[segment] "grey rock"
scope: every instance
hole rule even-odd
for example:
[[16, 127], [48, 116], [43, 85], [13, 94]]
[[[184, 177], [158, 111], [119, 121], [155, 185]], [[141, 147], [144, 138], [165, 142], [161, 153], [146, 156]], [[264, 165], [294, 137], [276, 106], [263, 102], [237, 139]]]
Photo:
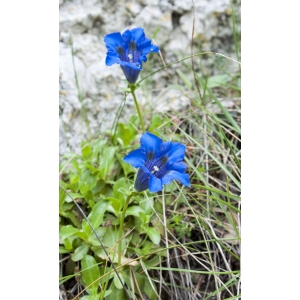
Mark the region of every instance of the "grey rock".
[[171, 14], [171, 10], [162, 12], [158, 6], [153, 6], [147, 5], [149, 6], [144, 7], [142, 11], [138, 14], [134, 21], [134, 27], [143, 27], [149, 36], [151, 37], [155, 30], [159, 28], [159, 33], [155, 39], [155, 42], [159, 45], [166, 43], [169, 39], [169, 35], [173, 28], [172, 25]]
[[[176, 61], [181, 57], [187, 57], [191, 52], [193, 15], [195, 15], [194, 40], [194, 54], [198, 51], [197, 47], [200, 42], [201, 51], [216, 51], [235, 58], [235, 51], [233, 41], [231, 23], [231, 9], [229, 0], [194, 0], [194, 14], [192, 10], [192, 1], [180, 0], [144, 0], [136, 1], [114, 0], [60, 0], [60, 17], [59, 69], [60, 115], [59, 123], [60, 133], [60, 155], [70, 151], [80, 151], [80, 144], [83, 139], [95, 137], [100, 133], [111, 128], [118, 109], [124, 98], [124, 91], [127, 85], [122, 70], [117, 64], [109, 67], [105, 65], [106, 49], [103, 39], [105, 35], [114, 32], [118, 32], [137, 27], [143, 27], [148, 38], [156, 32], [154, 41], [160, 48], [162, 56], [166, 64]], [[169, 87], [172, 83], [180, 81], [176, 69], [180, 69], [193, 82], [192, 72], [188, 72], [181, 63], [168, 68], [168, 74], [163, 70], [151, 76], [152, 84], [144, 82], [136, 94], [142, 110], [146, 112], [146, 123], [150, 114], [157, 111], [180, 110], [185, 109], [189, 104], [189, 100], [178, 90]], [[128, 95], [121, 119], [124, 123], [135, 111], [134, 103], [131, 95]], [[202, 61], [206, 71], [212, 75], [220, 72], [214, 68], [215, 57], [211, 56]], [[153, 62], [153, 70], [162, 65], [157, 54], [151, 53], [148, 60]], [[147, 64], [140, 75], [140, 79], [148, 74], [151, 70]], [[73, 41], [73, 58], [71, 53], [70, 37]], [[230, 64], [231, 71], [237, 70], [237, 65]], [[75, 79], [74, 66], [76, 71], [78, 86]]]
[[181, 111], [185, 109], [189, 106], [190, 102], [188, 98], [180, 91], [178, 90], [165, 88], [155, 97], [152, 103], [152, 105], [154, 112], [166, 112], [170, 110], [179, 111]]

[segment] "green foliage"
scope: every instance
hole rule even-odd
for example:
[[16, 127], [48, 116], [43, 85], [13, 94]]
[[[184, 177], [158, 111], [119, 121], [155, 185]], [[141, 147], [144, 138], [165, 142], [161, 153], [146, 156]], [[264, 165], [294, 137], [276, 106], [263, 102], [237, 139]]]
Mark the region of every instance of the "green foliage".
[[81, 270], [82, 279], [83, 283], [88, 287], [87, 292], [95, 297], [98, 293], [98, 288], [99, 284], [98, 280], [100, 276], [100, 272], [98, 267], [96, 261], [93, 256], [89, 255], [84, 255], [81, 261], [81, 265], [82, 271]]
[[[135, 141], [137, 132], [133, 124], [137, 118], [132, 118], [130, 123], [119, 125], [114, 136], [108, 136], [82, 143], [82, 151], [80, 155], [67, 155], [59, 168], [64, 170], [60, 184], [68, 191], [68, 196], [61, 188], [59, 205], [60, 223], [60, 254], [71, 254], [69, 260], [81, 263], [81, 282], [86, 288], [87, 295], [80, 299], [97, 299], [104, 298], [125, 299], [126, 295], [122, 289], [123, 287], [116, 274], [112, 273], [112, 269], [107, 267], [107, 256], [90, 226], [86, 220], [82, 219], [72, 199], [78, 203], [86, 214], [88, 219], [105, 247], [113, 263], [134, 266], [137, 273], [143, 272], [138, 260], [149, 261], [151, 251], [156, 250], [160, 242], [160, 233], [152, 226], [151, 219], [153, 215], [153, 199], [144, 201], [142, 196], [132, 191], [132, 181], [127, 177], [134, 173], [134, 169], [121, 161], [128, 149], [122, 147], [127, 147]], [[146, 282], [147, 278], [145, 274], [140, 274], [139, 278], [146, 287], [145, 294], [153, 300], [153, 292]], [[120, 277], [126, 285], [124, 278], [130, 278], [130, 268], [124, 266], [119, 272]], [[125, 218], [122, 230], [119, 230], [123, 212]], [[126, 257], [136, 257], [137, 255], [142, 257], [133, 261]], [[121, 251], [121, 258], [118, 252], [119, 246]], [[129, 203], [125, 204], [126, 200], [130, 199]], [[120, 231], [122, 234], [120, 241]], [[59, 280], [64, 281], [64, 277]], [[139, 248], [135, 249], [138, 244]]]

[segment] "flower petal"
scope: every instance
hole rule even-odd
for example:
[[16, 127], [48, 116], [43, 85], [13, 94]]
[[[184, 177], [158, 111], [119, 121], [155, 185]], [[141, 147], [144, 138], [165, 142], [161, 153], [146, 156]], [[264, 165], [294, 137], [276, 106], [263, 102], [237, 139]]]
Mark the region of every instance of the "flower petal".
[[151, 44], [150, 45], [144, 48], [143, 49], [142, 51], [143, 55], [146, 55], [150, 53], [150, 52], [154, 52], [158, 53], [159, 51], [159, 47], [155, 45]]
[[141, 70], [137, 69], [127, 66], [121, 65], [121, 67], [125, 76], [127, 80], [130, 84], [134, 84], [136, 81], [139, 75], [140, 71]]
[[163, 188], [161, 179], [157, 178], [151, 174], [150, 176], [149, 187], [149, 191], [152, 193], [154, 193], [162, 190]]
[[168, 166], [168, 164], [166, 169], [171, 171], [172, 170], [180, 172], [184, 172], [185, 171], [187, 167], [185, 163], [181, 162], [177, 162], [175, 163], [170, 166]]
[[110, 51], [108, 51], [107, 54], [106, 61], [106, 65], [111, 66], [111, 65], [116, 63], [120, 65], [125, 67], [129, 67], [136, 70], [142, 70], [142, 67], [140, 63], [132, 63], [124, 61], [122, 61], [118, 53]]
[[136, 42], [137, 45], [141, 44], [144, 41], [145, 37], [144, 29], [139, 27], [140, 28], [135, 28], [131, 30], [131, 40], [135, 42]]
[[167, 152], [169, 152], [172, 147], [172, 144], [174, 143], [170, 142], [164, 142], [161, 144], [160, 151], [160, 156], [164, 156]]
[[142, 70], [142, 65], [139, 63], [132, 63], [124, 61], [121, 61], [120, 65], [126, 66], [136, 70]]
[[131, 37], [132, 35], [130, 30], [125, 30], [127, 31], [123, 32], [122, 37], [125, 43], [128, 44], [131, 39]]
[[174, 180], [178, 180], [183, 184], [186, 186], [190, 187], [190, 181], [189, 177], [187, 173], [183, 173], [176, 171], [171, 171], [165, 175], [161, 180], [163, 185], [168, 184], [172, 181]]
[[128, 155], [123, 158], [123, 161], [132, 165], [133, 167], [138, 168], [144, 166], [144, 164], [146, 160], [146, 156], [140, 149], [136, 149], [128, 154]]
[[149, 174], [144, 172], [142, 169], [139, 169], [136, 180], [134, 186], [135, 189], [139, 192], [141, 192], [148, 189], [149, 183]]
[[150, 46], [151, 46], [151, 40], [147, 38], [146, 38], [138, 45], [137, 46], [139, 51], [143, 52], [144, 49]]
[[161, 143], [162, 145], [163, 141], [160, 138], [148, 132], [146, 132], [141, 136], [140, 140], [141, 146], [141, 150], [145, 152], [147, 156], [148, 152], [152, 152], [157, 158], [160, 154]]
[[172, 147], [168, 153], [167, 152], [168, 160], [168, 165], [172, 165], [172, 164], [183, 160], [184, 158], [185, 153], [186, 149], [186, 146], [177, 142], [174, 142], [172, 145]]
[[137, 46], [137, 48], [140, 54], [140, 59], [141, 63], [142, 61], [146, 62], [147, 60], [147, 55], [151, 52], [159, 52], [159, 47], [151, 43], [151, 40], [146, 38], [141, 44]]
[[121, 32], [115, 32], [110, 34], [109, 34], [104, 37], [104, 41], [108, 50], [116, 51], [117, 47], [121, 46], [124, 50], [125, 44], [125, 43], [120, 33]]
[[109, 66], [110, 66], [116, 63], [119, 64], [123, 63], [122, 62], [118, 54], [118, 53], [110, 51], [108, 51], [107, 54], [106, 61], [106, 65]]

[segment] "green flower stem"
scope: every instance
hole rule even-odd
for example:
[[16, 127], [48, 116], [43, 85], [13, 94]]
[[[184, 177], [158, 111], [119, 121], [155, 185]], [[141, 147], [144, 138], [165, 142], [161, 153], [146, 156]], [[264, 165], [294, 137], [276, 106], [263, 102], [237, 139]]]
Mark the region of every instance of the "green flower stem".
[[121, 240], [123, 236], [123, 227], [125, 216], [126, 211], [130, 200], [132, 195], [131, 193], [126, 199], [124, 205], [120, 221], [119, 234], [118, 254], [118, 263], [119, 267], [121, 265], [122, 247], [122, 240]]
[[145, 128], [143, 119], [141, 113], [138, 102], [136, 98], [135, 91], [136, 86], [134, 85], [130, 85], [130, 89], [131, 93], [133, 96], [133, 97], [135, 104], [138, 114], [140, 121], [140, 122], [142, 129], [142, 133], [146, 132], [145, 131]]

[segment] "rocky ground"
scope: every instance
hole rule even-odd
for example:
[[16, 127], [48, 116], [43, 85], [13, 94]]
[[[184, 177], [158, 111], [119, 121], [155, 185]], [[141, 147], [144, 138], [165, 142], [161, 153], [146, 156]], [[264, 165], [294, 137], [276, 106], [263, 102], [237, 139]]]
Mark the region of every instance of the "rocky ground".
[[[124, 97], [124, 89], [126, 85], [122, 71], [117, 64], [110, 67], [105, 66], [106, 49], [103, 39], [106, 34], [136, 27], [144, 27], [147, 37], [151, 37], [157, 30], [154, 41], [159, 46], [165, 62], [170, 63], [180, 58], [190, 55], [191, 51], [193, 16], [195, 21], [194, 34], [194, 54], [200, 51], [215, 51], [235, 58], [235, 51], [233, 39], [230, 0], [194, 0], [194, 12], [193, 1], [183, 0], [142, 0], [138, 1], [112, 0], [60, 0], [60, 23], [59, 48], [60, 62], [59, 69], [60, 115], [59, 119], [60, 137], [60, 154], [79, 150], [81, 140], [87, 137], [89, 129], [92, 137], [102, 131], [110, 128], [118, 108]], [[186, 105], [188, 100], [178, 90], [170, 88], [170, 82], [166, 72], [162, 71], [152, 76], [151, 91], [151, 97], [147, 97], [144, 89], [137, 90], [137, 96], [143, 108], [159, 111], [172, 109], [179, 110]], [[212, 76], [220, 71], [213, 66], [216, 56], [210, 55], [203, 60], [204, 69]], [[130, 116], [134, 111], [133, 101], [129, 97], [123, 113], [123, 117]], [[158, 56], [153, 59], [153, 68], [162, 65]], [[170, 74], [176, 74], [176, 69], [184, 67], [180, 64], [169, 70]], [[73, 42], [73, 57], [70, 42], [70, 36]], [[85, 121], [86, 117], [88, 121], [88, 127]], [[75, 65], [76, 77], [74, 72]]]

